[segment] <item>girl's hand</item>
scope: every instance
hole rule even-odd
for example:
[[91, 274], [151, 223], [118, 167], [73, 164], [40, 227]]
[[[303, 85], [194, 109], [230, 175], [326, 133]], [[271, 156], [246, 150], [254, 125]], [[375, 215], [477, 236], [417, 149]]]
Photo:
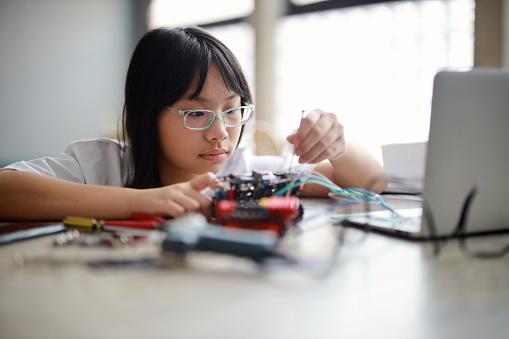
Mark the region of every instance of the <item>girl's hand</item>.
[[287, 137], [287, 141], [294, 145], [296, 155], [299, 156], [299, 163], [304, 163], [317, 164], [327, 159], [334, 160], [341, 158], [345, 153], [347, 148], [344, 133], [344, 126], [338, 121], [337, 116], [333, 113], [329, 113], [318, 109], [309, 113], [301, 122], [299, 129], [294, 133]]
[[159, 188], [140, 190], [141, 194], [145, 195], [143, 199], [151, 204], [152, 214], [164, 216], [178, 217], [186, 213], [193, 212], [199, 212], [210, 218], [211, 212], [211, 199], [200, 192], [208, 187], [212, 189], [223, 188], [221, 182], [216, 178], [214, 174], [209, 172], [198, 177], [190, 181], [171, 185]]

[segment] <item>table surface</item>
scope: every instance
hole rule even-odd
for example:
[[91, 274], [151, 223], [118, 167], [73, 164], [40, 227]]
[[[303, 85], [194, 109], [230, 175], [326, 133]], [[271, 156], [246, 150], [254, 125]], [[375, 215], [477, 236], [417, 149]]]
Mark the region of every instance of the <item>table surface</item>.
[[[438, 256], [434, 255], [432, 243], [402, 240], [360, 230], [331, 225], [326, 217], [318, 217], [306, 222], [302, 234], [289, 234], [281, 244], [282, 251], [298, 260], [294, 265], [275, 265], [263, 268], [246, 259], [213, 253], [192, 253], [183, 260], [171, 258], [168, 265], [157, 267], [148, 265], [91, 267], [87, 262], [102, 259], [161, 257], [157, 243], [149, 242], [133, 247], [121, 247], [116, 249], [73, 246], [53, 246], [55, 235], [0, 246], [0, 337], [8, 338], [340, 338], [508, 338], [509, 329], [509, 257], [486, 260], [470, 257], [461, 251], [456, 240], [449, 241]], [[493, 248], [509, 242], [509, 235], [472, 238], [468, 244], [477, 248]], [[324, 199], [304, 199], [305, 219], [322, 211], [330, 202]], [[411, 200], [387, 200], [394, 207], [413, 207], [421, 203]], [[338, 234], [344, 230], [345, 243], [338, 248]]]

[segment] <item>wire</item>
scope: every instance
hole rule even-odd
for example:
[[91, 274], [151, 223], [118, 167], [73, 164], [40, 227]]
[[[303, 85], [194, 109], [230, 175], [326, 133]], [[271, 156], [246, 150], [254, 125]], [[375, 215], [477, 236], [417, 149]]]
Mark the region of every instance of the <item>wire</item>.
[[433, 212], [431, 206], [426, 198], [423, 195], [423, 218], [425, 218], [428, 226], [430, 235], [430, 239], [434, 242], [434, 253], [437, 257], [446, 243], [447, 239], [439, 239]]
[[467, 244], [467, 240], [470, 236], [467, 231], [467, 224], [468, 214], [474, 199], [482, 189], [483, 185], [481, 181], [477, 181], [465, 198], [458, 223], [454, 231], [450, 235], [444, 236], [439, 236], [437, 230], [430, 204], [424, 196], [423, 202], [424, 204], [423, 209], [424, 217], [426, 217], [428, 222], [430, 233], [430, 238], [435, 241], [434, 250], [435, 255], [438, 255], [449, 239], [458, 239], [460, 248], [463, 252], [471, 257], [485, 259], [499, 258], [509, 253], [509, 244], [497, 250], [489, 251], [476, 251], [469, 248]]
[[[339, 208], [359, 204], [365, 204], [366, 215], [370, 217], [364, 224], [366, 233], [371, 229], [370, 224], [373, 220], [382, 219], [385, 221], [392, 221], [394, 227], [405, 221], [404, 217], [386, 203], [380, 195], [368, 190], [359, 188], [349, 188], [345, 189], [340, 187], [324, 176], [317, 172], [305, 173], [295, 176], [287, 186], [274, 193], [275, 196], [290, 195], [293, 189], [309, 184], [317, 184], [325, 187], [330, 190], [329, 196], [336, 198], [338, 201], [328, 207], [325, 213], [332, 213]], [[467, 216], [474, 199], [482, 189], [482, 182], [477, 181], [465, 199], [460, 216], [459, 221], [454, 231], [449, 236], [440, 236], [437, 231], [437, 228], [430, 205], [425, 197], [423, 197], [423, 218], [426, 218], [430, 233], [430, 240], [434, 240], [434, 252], [437, 256], [449, 239], [459, 239], [459, 244], [462, 251], [470, 256], [478, 258], [499, 258], [509, 253], [509, 244], [495, 251], [475, 251], [470, 249], [467, 245], [467, 239], [469, 235], [467, 232]], [[385, 218], [372, 217], [370, 212], [373, 205], [379, 206], [383, 209], [391, 212], [391, 216], [389, 220]], [[336, 224], [349, 219], [349, 214], [334, 214], [330, 216]], [[341, 246], [345, 244], [344, 238], [344, 234], [340, 234], [337, 247], [334, 252], [337, 254]]]
[[477, 181], [474, 185], [469, 193], [466, 198], [462, 210], [459, 222], [454, 232], [450, 237], [459, 237], [459, 245], [463, 252], [472, 257], [484, 259], [499, 258], [509, 253], [509, 244], [497, 250], [489, 251], [475, 251], [470, 249], [467, 244], [467, 215], [471, 205], [472, 205], [474, 199], [482, 189], [483, 185], [481, 181]]
[[[309, 184], [317, 184], [325, 187], [330, 190], [329, 196], [339, 200], [328, 208], [326, 212], [330, 213], [339, 208], [342, 207], [355, 204], [373, 205], [377, 205], [386, 210], [391, 211], [391, 219], [395, 226], [404, 221], [404, 218], [391, 207], [387, 205], [380, 195], [366, 189], [358, 188], [342, 188], [320, 173], [314, 171], [310, 173], [305, 173], [295, 176], [290, 183], [290, 184], [274, 193], [275, 196], [290, 195], [293, 189]], [[344, 215], [333, 215], [332, 217], [336, 224], [348, 218]]]

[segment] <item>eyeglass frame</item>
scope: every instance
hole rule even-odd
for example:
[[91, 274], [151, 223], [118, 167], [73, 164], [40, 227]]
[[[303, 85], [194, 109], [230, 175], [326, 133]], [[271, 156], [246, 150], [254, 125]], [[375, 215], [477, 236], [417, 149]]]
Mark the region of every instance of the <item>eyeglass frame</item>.
[[[222, 112], [217, 112], [210, 110], [202, 109], [182, 110], [168, 106], [164, 108], [169, 111], [173, 112], [181, 116], [184, 116], [184, 126], [191, 130], [204, 130], [210, 128], [215, 122], [217, 117], [220, 116], [222, 117], [222, 120], [226, 127], [237, 127], [242, 126], [248, 122], [251, 118], [255, 108], [255, 105], [251, 104], [235, 107], [228, 109]], [[194, 128], [187, 126], [186, 121], [188, 115], [193, 112], [208, 112], [214, 114], [214, 118], [210, 124], [206, 127], [200, 128]], [[247, 109], [251, 109], [250, 115], [247, 120], [242, 123], [234, 125], [230, 125], [226, 123], [225, 117], [227, 112], [236, 109]]]

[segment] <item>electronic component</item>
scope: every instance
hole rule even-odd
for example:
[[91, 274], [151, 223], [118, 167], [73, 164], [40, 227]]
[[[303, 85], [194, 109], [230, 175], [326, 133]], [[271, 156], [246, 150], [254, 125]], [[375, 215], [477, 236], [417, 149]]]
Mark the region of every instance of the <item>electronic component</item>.
[[303, 210], [298, 197], [302, 187], [298, 185], [289, 191], [287, 196], [273, 196], [277, 192], [288, 187], [300, 172], [285, 172], [253, 171], [252, 173], [238, 176], [231, 175], [221, 179], [226, 189], [216, 191], [213, 208], [213, 216], [216, 222], [224, 226], [243, 229], [274, 231], [278, 236], [282, 236], [291, 223], [303, 215]]
[[[292, 223], [302, 216], [303, 212], [302, 206], [298, 197], [303, 186], [298, 184], [289, 189], [299, 172], [293, 172], [277, 173], [265, 171], [261, 172], [255, 171], [250, 174], [237, 176], [233, 175], [221, 178], [225, 190], [216, 190], [212, 206], [213, 216], [210, 224], [202, 215], [190, 214], [168, 222], [165, 232], [166, 236], [162, 244], [162, 252], [184, 254], [193, 251], [209, 251], [245, 257], [260, 261], [274, 254], [280, 238]], [[286, 196], [273, 196], [276, 192], [287, 189]]]
[[185, 254], [191, 251], [209, 251], [234, 255], [243, 257], [247, 257], [259, 261], [273, 253], [279, 241], [278, 237], [274, 232], [266, 231], [258, 231], [243, 229], [234, 229], [211, 224], [200, 214], [189, 214], [169, 222], [169, 226], [166, 231], [166, 236], [162, 244], [162, 249], [164, 253], [170, 253]]
[[258, 230], [273, 231], [280, 236], [286, 231], [291, 221], [296, 219], [301, 215], [302, 209], [299, 199], [293, 195], [289, 197], [265, 197], [257, 201], [248, 201], [222, 200], [216, 205], [215, 212], [216, 222], [228, 227]]
[[[264, 197], [268, 197], [272, 196], [278, 191], [290, 185], [293, 179], [301, 173], [297, 171], [287, 172], [254, 171], [250, 174], [238, 175], [230, 175], [225, 177], [219, 178], [227, 190], [220, 190], [216, 191], [216, 200], [228, 199], [238, 201], [256, 201]], [[290, 195], [298, 196], [303, 186], [298, 186], [291, 190]]]

